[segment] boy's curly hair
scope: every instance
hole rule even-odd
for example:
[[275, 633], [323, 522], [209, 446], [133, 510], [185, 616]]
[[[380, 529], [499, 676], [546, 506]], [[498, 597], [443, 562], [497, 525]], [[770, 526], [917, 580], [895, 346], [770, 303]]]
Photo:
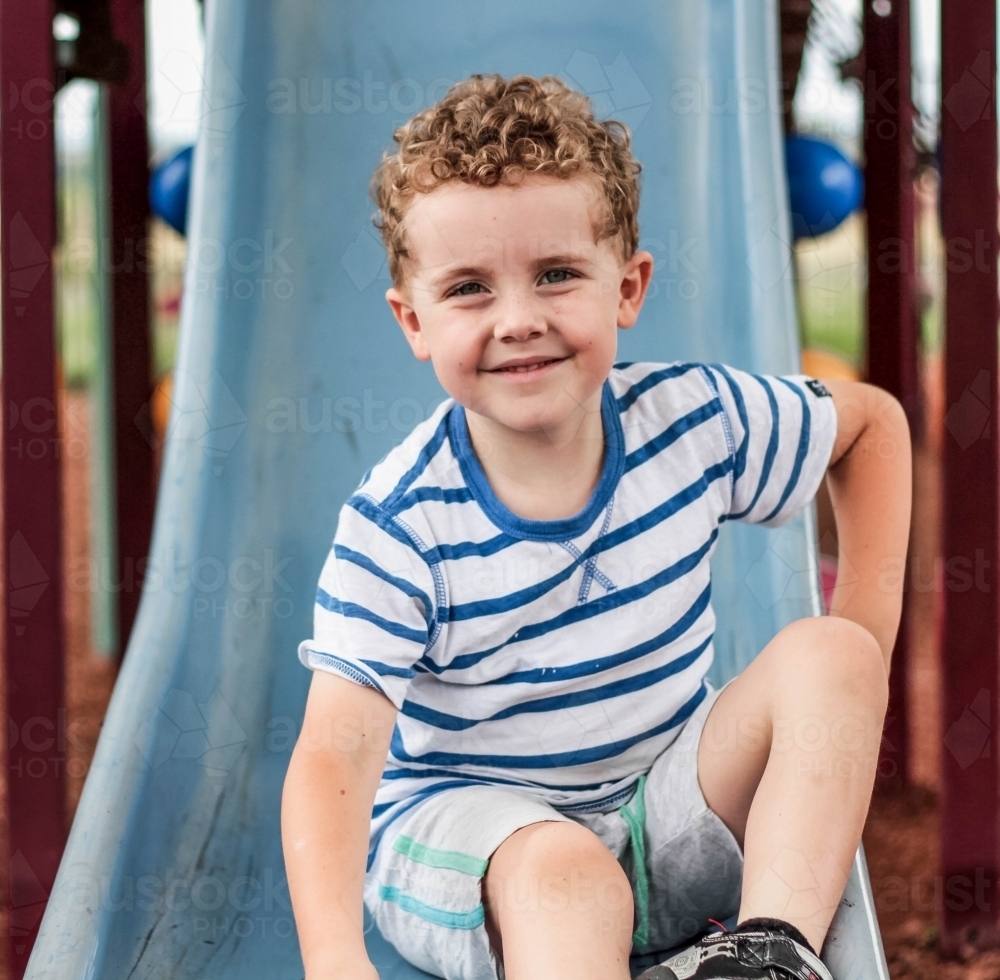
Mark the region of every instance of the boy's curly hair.
[[404, 282], [403, 260], [410, 258], [402, 221], [415, 193], [427, 193], [451, 179], [486, 187], [517, 184], [525, 174], [550, 175], [564, 180], [581, 173], [595, 175], [602, 191], [603, 212], [596, 233], [597, 242], [618, 236], [621, 257], [626, 262], [638, 248], [639, 164], [632, 155], [629, 129], [617, 120], [595, 121], [591, 101], [552, 75], [537, 78], [523, 74], [508, 81], [501, 76], [475, 74], [451, 87], [438, 103], [421, 111], [392, 134], [400, 149], [393, 155], [386, 150], [371, 180], [370, 193], [380, 212], [373, 220], [387, 249], [390, 275], [397, 288]]

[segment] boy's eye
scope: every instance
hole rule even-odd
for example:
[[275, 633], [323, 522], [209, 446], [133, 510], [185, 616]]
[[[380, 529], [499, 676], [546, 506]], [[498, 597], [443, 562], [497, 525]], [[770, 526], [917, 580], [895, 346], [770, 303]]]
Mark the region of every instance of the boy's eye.
[[[566, 276], [571, 278], [577, 275], [570, 270], [566, 269], [551, 269], [543, 273], [543, 278], [554, 273], [557, 274], [565, 274]], [[567, 279], [562, 279], [554, 282], [550, 282], [546, 284], [556, 284], [567, 281]]]
[[[475, 293], [466, 291], [468, 287], [474, 287], [481, 288], [481, 284], [474, 281], [470, 281], [461, 284], [450, 291], [446, 296], [462, 296], [475, 295]], [[545, 282], [543, 284], [560, 284], [569, 280], [568, 278], [576, 278], [577, 274], [568, 269], [560, 269], [547, 270], [543, 275], [543, 280], [548, 276], [554, 274], [564, 274], [567, 278]]]

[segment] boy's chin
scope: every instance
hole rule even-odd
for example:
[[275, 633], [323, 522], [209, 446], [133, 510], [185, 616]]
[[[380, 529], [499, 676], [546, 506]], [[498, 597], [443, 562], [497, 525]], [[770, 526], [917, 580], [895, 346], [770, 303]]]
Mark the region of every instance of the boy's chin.
[[541, 435], [546, 434], [554, 437], [562, 433], [566, 426], [572, 425], [574, 421], [579, 424], [579, 412], [572, 409], [563, 410], [553, 409], [550, 405], [545, 409], [527, 410], [494, 405], [486, 406], [479, 406], [479, 410], [466, 405], [467, 413], [478, 417], [472, 421], [472, 426], [523, 435]]

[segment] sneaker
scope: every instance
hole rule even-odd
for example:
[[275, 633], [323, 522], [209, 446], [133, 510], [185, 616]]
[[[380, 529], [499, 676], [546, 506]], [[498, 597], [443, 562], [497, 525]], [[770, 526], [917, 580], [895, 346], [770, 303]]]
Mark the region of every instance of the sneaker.
[[829, 970], [811, 950], [783, 934], [765, 928], [735, 932], [713, 933], [702, 937], [690, 948], [643, 972], [636, 980], [752, 980], [833, 980]]

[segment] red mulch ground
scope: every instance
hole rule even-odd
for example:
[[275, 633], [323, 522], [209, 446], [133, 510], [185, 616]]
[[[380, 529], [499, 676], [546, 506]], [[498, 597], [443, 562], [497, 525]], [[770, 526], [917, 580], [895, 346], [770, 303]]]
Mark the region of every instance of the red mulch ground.
[[[910, 608], [912, 635], [910, 694], [913, 787], [875, 796], [863, 837], [891, 976], [899, 980], [1000, 980], [1000, 952], [967, 952], [961, 960], [943, 960], [938, 953], [934, 885], [937, 873], [937, 825], [936, 796], [939, 760], [938, 673], [936, 644], [937, 590], [930, 588], [912, 593]], [[67, 803], [71, 814], [75, 810], [114, 681], [113, 665], [91, 652], [89, 594], [66, 589], [68, 724], [75, 737], [69, 739]], [[943, 413], [939, 364], [931, 364], [926, 374], [928, 433], [915, 455], [916, 490], [914, 555], [923, 581], [928, 582], [937, 549], [938, 518], [934, 505], [939, 478], [938, 461]], [[88, 555], [88, 459], [86, 451], [64, 454], [65, 557], [68, 562]], [[64, 445], [87, 446], [87, 395], [69, 391], [63, 404]], [[0, 943], [0, 978], [6, 978], [6, 943]], [[6, 867], [0, 867], [0, 893], [7, 893]], [[5, 903], [0, 903], [0, 931], [6, 932]]]

